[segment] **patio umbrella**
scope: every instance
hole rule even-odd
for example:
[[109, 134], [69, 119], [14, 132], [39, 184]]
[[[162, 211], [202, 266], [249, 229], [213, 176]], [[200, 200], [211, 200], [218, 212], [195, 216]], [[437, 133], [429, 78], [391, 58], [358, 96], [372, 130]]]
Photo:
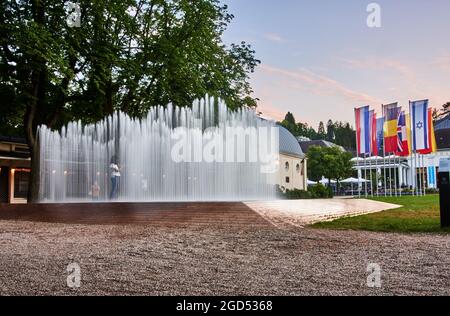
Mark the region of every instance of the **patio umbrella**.
[[329, 179], [324, 178], [320, 181], [319, 181], [321, 184], [326, 185], [329, 183], [333, 184], [337, 183], [337, 182], [333, 180], [329, 181]]

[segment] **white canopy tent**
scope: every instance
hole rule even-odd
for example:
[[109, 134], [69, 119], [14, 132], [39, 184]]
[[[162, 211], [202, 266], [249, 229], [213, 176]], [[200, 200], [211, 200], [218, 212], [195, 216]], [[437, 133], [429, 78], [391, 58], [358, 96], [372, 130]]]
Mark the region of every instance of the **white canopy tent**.
[[329, 181], [329, 179], [323, 177], [322, 180], [319, 181], [320, 183], [324, 185], [328, 185], [329, 183], [334, 184], [335, 184], [338, 182], [334, 180]]
[[351, 178], [353, 177], [340, 181], [340, 183], [353, 184], [367, 183], [371, 181], [367, 180], [366, 180], [362, 178], [356, 179], [358, 178]]
[[352, 196], [354, 193], [354, 184], [358, 184], [357, 185], [359, 191], [359, 185], [363, 183], [370, 183], [370, 181], [362, 178], [354, 178], [353, 177], [340, 181], [340, 183], [345, 184], [351, 184], [351, 188]]

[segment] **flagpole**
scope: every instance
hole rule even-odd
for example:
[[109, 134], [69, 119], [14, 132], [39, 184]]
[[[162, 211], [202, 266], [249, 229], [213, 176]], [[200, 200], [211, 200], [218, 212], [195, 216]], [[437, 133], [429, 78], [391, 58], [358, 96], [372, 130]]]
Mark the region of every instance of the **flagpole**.
[[414, 186], [413, 173], [413, 154], [412, 149], [410, 155], [408, 158], [409, 158], [410, 174], [411, 187], [412, 191], [412, 195], [415, 196]]
[[368, 195], [367, 190], [367, 153], [364, 153], [364, 172], [365, 194], [366, 199]]
[[385, 142], [385, 123], [386, 123], [384, 106], [382, 103], [383, 126], [383, 169], [384, 177], [383, 182], [384, 196], [387, 197], [386, 186], [386, 161]]
[[420, 181], [418, 181], [417, 176], [417, 166], [418, 168], [417, 159], [417, 153], [415, 149], [414, 154], [414, 177], [415, 187], [416, 195], [419, 196], [419, 187]]
[[398, 196], [397, 187], [397, 174], [396, 170], [397, 158], [395, 152], [394, 154], [394, 171], [393, 169], [394, 181], [395, 194], [396, 198]]
[[372, 167], [372, 151], [370, 154], [369, 163], [370, 167], [369, 171], [370, 175], [370, 187], [371, 197], [373, 197], [374, 196], [373, 191], [373, 184]]
[[[359, 160], [360, 156], [360, 152], [358, 144], [358, 130], [357, 126], [356, 109], [358, 108], [354, 108], [355, 112], [355, 125], [356, 123], [355, 130], [355, 141], [357, 158], [357, 162], [358, 168], [360, 165]], [[361, 194], [359, 186], [359, 173], [357, 168], [358, 186], [357, 185], [358, 193], [358, 198], [362, 197], [361, 196]]]
[[417, 181], [417, 173], [416, 175], [417, 169], [417, 156], [416, 149], [414, 144], [415, 136], [415, 126], [413, 126], [413, 122], [414, 118], [413, 117], [412, 104], [410, 100], [409, 99], [410, 115], [410, 119], [411, 133], [412, 149], [412, 153], [411, 160], [412, 168], [411, 172], [412, 176], [413, 194], [417, 196], [420, 194], [418, 194]]
[[424, 196], [428, 195], [427, 194], [426, 192], [427, 186], [427, 181], [426, 181], [427, 179], [425, 173], [426, 169], [425, 164], [425, 155], [422, 155], [422, 160], [423, 176], [423, 180], [424, 192]]
[[370, 119], [370, 113], [369, 116], [369, 120], [372, 122], [369, 122], [370, 129], [369, 133], [370, 137], [369, 156], [369, 164], [370, 170], [369, 168], [370, 180], [370, 189], [371, 197], [373, 197], [373, 187], [372, 168], [372, 163], [373, 145], [373, 140], [374, 134], [373, 136], [374, 121], [373, 123], [374, 119], [375, 112], [372, 109], [372, 116]]
[[[378, 155], [377, 155], [375, 166], [376, 176], [375, 174], [376, 186], [376, 196], [379, 197], [379, 190], [378, 185], [379, 181], [378, 183], [379, 178], [378, 175]], [[378, 148], [378, 144], [377, 142], [377, 146]]]
[[425, 158], [424, 160], [425, 155], [423, 154], [421, 155], [422, 163], [421, 161], [422, 167], [422, 180], [423, 194], [425, 197], [426, 193], [426, 185], [425, 168]]
[[422, 169], [421, 158], [422, 154], [420, 153], [418, 153], [418, 159], [419, 175], [420, 191], [420, 195], [423, 196], [423, 184], [422, 179], [423, 181], [422, 174]]
[[388, 153], [389, 157], [388, 163], [389, 169], [389, 181], [390, 197], [392, 197], [393, 196], [392, 191], [392, 173], [391, 162], [392, 154], [390, 153]]
[[[357, 185], [358, 193], [358, 198], [361, 198], [361, 194], [362, 184], [361, 185], [361, 189], [360, 186], [360, 176], [362, 179], [362, 172], [360, 172], [361, 174], [361, 176], [359, 175], [359, 171], [357, 175], [358, 179], [358, 187]], [[358, 159], [360, 157], [359, 153], [358, 155]]]
[[418, 165], [419, 181], [419, 195], [422, 196], [423, 194], [422, 182], [421, 165], [421, 155], [422, 154], [418, 153], [417, 160], [418, 160], [418, 164], [417, 167]]

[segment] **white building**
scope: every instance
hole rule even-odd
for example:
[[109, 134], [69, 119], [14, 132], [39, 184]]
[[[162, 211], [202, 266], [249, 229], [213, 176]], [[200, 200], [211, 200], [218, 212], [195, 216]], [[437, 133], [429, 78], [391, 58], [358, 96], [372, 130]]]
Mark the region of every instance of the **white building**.
[[278, 184], [286, 189], [293, 190], [291, 189], [307, 190], [307, 162], [306, 157], [301, 148], [297, 140], [288, 130], [283, 127], [279, 126], [279, 161], [280, 165], [279, 167]]
[[386, 172], [386, 189], [395, 188], [415, 188], [419, 187], [432, 188], [437, 188], [437, 176], [439, 165], [441, 158], [450, 158], [450, 116], [449, 116], [435, 123], [435, 129], [438, 152], [427, 155], [413, 155], [409, 157], [388, 156], [384, 157], [353, 158], [354, 167], [358, 172], [358, 176], [369, 180], [371, 170], [372, 172], [372, 178], [376, 177], [375, 170], [377, 171], [379, 180], [379, 188], [384, 186], [383, 180]]

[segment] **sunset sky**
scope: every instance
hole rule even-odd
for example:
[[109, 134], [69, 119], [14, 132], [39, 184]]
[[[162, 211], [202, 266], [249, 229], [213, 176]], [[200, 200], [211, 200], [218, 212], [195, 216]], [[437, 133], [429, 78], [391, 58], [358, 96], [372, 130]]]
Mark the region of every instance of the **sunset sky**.
[[261, 99], [259, 108], [266, 116], [281, 120], [287, 111], [293, 112], [297, 120], [306, 122], [317, 128], [318, 121], [330, 119], [354, 122], [353, 108], [364, 105], [371, 105], [380, 112], [381, 104], [396, 102], [407, 108], [408, 100], [429, 99], [432, 106], [438, 107], [450, 100], [450, 0], [387, 0], [377, 1], [381, 7], [381, 28], [368, 28], [366, 6], [373, 1], [351, 0], [339, 1], [331, 0], [224, 0], [235, 18], [224, 36], [225, 43], [247, 41], [256, 51], [256, 57], [262, 61], [252, 78], [255, 96]]

